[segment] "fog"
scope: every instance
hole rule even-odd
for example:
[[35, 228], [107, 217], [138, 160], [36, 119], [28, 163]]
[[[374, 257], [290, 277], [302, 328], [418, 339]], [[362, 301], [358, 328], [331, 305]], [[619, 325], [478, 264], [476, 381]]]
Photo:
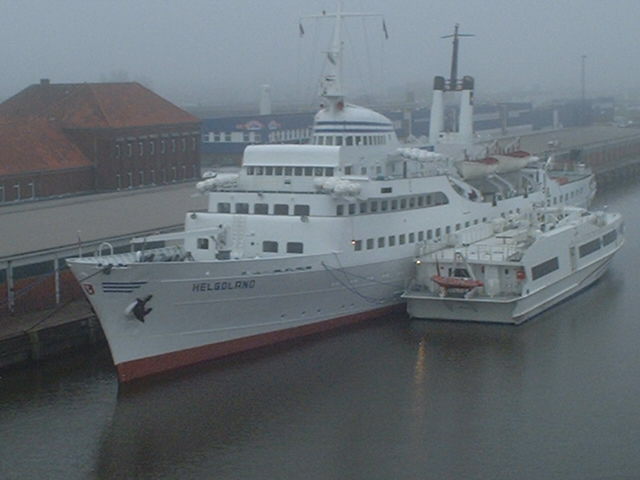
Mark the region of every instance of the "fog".
[[[275, 102], [314, 104], [322, 61], [321, 53], [329, 45], [331, 21], [303, 20], [305, 35], [300, 37], [298, 23], [301, 16], [335, 11], [336, 1], [252, 0], [187, 1], [131, 0], [89, 1], [85, 0], [27, 1], [0, 2], [0, 36], [2, 71], [0, 78], [0, 99], [5, 99], [42, 78], [50, 78], [52, 83], [138, 80], [172, 101], [182, 105], [258, 102], [260, 84], [270, 84]], [[448, 74], [452, 41], [439, 38], [452, 32], [455, 22], [460, 24], [461, 33], [474, 33], [476, 37], [462, 39], [459, 73], [475, 76], [479, 93], [487, 95], [509, 92], [579, 95], [581, 56], [586, 55], [586, 94], [624, 94], [638, 87], [639, 0], [476, 0], [396, 0], [346, 0], [343, 10], [373, 12], [383, 14], [390, 38], [384, 39], [381, 18], [346, 20], [346, 53], [347, 91], [352, 98], [365, 94], [385, 98], [411, 90], [419, 96], [429, 91], [433, 75]]]

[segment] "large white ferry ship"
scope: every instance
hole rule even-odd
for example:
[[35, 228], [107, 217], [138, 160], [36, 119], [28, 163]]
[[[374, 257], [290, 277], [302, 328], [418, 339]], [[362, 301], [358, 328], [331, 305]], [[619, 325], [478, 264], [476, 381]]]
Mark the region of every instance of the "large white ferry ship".
[[487, 157], [487, 146], [472, 146], [473, 78], [448, 83], [461, 97], [460, 129], [453, 133], [442, 132], [444, 78], [436, 77], [431, 132], [435, 150], [402, 147], [389, 120], [374, 111], [346, 103], [341, 82], [342, 56], [341, 21], [350, 14], [339, 11], [321, 16], [335, 19], [334, 35], [327, 55], [329, 72], [322, 80], [323, 108], [316, 114], [312, 145], [259, 145], [246, 148], [240, 173], [219, 175], [200, 182], [199, 189], [208, 195], [208, 211], [186, 213], [184, 232], [140, 239], [140, 244], [164, 242], [163, 248], [72, 259], [67, 260], [102, 324], [119, 377], [124, 382], [147, 375], [375, 317], [405, 305], [401, 297], [412, 272], [417, 245], [499, 217], [516, 213], [545, 200], [544, 189], [551, 205], [587, 205], [594, 193], [593, 176], [582, 168], [558, 173], [561, 182], [548, 177], [548, 171], [530, 162], [536, 159], [518, 152], [505, 152]]

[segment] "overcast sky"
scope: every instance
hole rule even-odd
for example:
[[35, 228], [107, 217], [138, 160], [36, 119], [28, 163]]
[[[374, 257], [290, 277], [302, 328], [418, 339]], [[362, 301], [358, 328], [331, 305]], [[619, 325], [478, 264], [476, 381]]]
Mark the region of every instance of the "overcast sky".
[[[304, 20], [305, 37], [298, 36], [299, 16], [335, 10], [336, 1], [306, 0], [94, 0], [0, 0], [0, 56], [1, 60], [0, 99], [4, 99], [44, 77], [55, 83], [127, 79], [143, 81], [158, 93], [177, 103], [221, 104], [229, 100], [255, 101], [261, 84], [271, 84], [275, 99], [289, 98], [314, 102], [321, 62], [320, 53], [329, 44], [329, 23]], [[579, 93], [581, 55], [587, 55], [587, 90], [621, 92], [638, 86], [640, 35], [640, 0], [357, 0], [344, 0], [344, 10], [383, 13], [390, 37], [385, 42], [380, 20], [349, 20], [345, 40], [352, 55], [347, 67], [350, 73], [348, 91], [353, 95], [363, 90], [374, 93], [377, 85], [404, 87], [411, 85], [430, 89], [433, 75], [448, 73], [451, 42], [439, 38], [451, 32], [455, 23], [476, 37], [462, 40], [460, 73], [473, 75], [480, 91], [564, 88], [574, 86]]]

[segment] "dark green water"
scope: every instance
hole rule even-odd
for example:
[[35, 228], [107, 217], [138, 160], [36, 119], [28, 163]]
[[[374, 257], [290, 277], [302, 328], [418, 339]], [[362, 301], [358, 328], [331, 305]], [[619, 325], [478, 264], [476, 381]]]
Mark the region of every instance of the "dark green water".
[[629, 184], [597, 197], [596, 208], [604, 205], [625, 215], [627, 244], [616, 257], [609, 272], [592, 288], [520, 327], [410, 321], [402, 317], [386, 319], [214, 364], [205, 365], [133, 389], [119, 390], [108, 353], [104, 350], [46, 363], [35, 369], [4, 372], [0, 381], [0, 479], [49, 478], [258, 479], [640, 479], [640, 312], [640, 184]]

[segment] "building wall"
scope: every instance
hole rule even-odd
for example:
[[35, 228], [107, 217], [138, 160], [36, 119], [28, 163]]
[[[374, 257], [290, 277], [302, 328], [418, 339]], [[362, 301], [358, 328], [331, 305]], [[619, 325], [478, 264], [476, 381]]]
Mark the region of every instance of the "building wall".
[[28, 172], [24, 174], [0, 177], [0, 203], [70, 194], [75, 193], [87, 192], [93, 190], [94, 174], [92, 167], [81, 169], [63, 170], [44, 172]]

